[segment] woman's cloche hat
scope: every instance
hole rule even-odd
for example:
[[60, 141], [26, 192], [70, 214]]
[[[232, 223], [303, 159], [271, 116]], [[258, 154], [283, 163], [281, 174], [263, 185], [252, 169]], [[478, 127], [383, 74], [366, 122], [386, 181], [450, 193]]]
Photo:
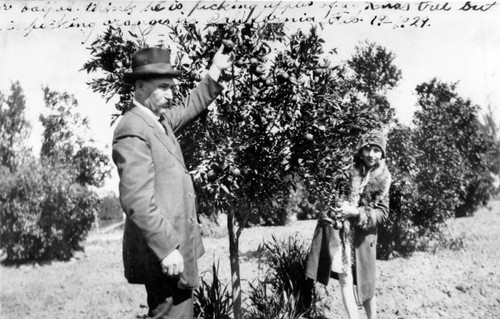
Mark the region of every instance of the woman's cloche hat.
[[124, 72], [123, 81], [129, 84], [133, 84], [137, 79], [144, 78], [167, 77], [177, 77], [181, 75], [183, 71], [179, 70], [173, 69], [170, 60], [170, 51], [171, 50], [153, 47], [148, 48], [143, 48], [136, 52], [132, 58], [132, 72]]
[[371, 131], [365, 134], [361, 139], [357, 147], [358, 153], [366, 146], [371, 145], [375, 145], [379, 147], [382, 151], [382, 158], [385, 158], [386, 154], [386, 139], [385, 135], [382, 131], [378, 130], [371, 130]]

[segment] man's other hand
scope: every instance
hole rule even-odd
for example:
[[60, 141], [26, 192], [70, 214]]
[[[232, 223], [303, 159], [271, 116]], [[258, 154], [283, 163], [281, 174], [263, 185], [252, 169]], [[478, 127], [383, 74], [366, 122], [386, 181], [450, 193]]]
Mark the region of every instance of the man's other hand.
[[183, 258], [179, 251], [176, 249], [161, 261], [162, 272], [168, 276], [177, 276], [181, 274], [184, 270], [184, 263]]

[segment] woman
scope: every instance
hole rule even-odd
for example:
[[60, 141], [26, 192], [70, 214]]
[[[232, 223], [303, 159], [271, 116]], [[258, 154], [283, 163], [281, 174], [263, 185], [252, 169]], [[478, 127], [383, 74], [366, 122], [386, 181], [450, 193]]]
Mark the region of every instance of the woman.
[[344, 221], [341, 229], [334, 229], [332, 219], [323, 217], [319, 220], [314, 234], [306, 272], [306, 276], [327, 285], [330, 275], [339, 280], [342, 299], [348, 315], [350, 319], [358, 318], [357, 302], [363, 305], [369, 319], [376, 319], [375, 277], [376, 273], [375, 269], [377, 238], [377, 225], [385, 220], [388, 214], [389, 192], [391, 176], [385, 164], [386, 148], [386, 141], [382, 132], [374, 130], [362, 137], [355, 154], [347, 200], [343, 202], [339, 208], [333, 209], [334, 213], [332, 217]]

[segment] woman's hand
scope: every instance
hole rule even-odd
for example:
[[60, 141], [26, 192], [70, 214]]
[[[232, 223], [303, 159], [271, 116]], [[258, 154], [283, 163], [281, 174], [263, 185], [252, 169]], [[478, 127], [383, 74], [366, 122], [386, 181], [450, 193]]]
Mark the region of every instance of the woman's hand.
[[358, 208], [352, 205], [347, 202], [344, 202], [339, 209], [338, 215], [340, 215], [344, 218], [356, 217], [359, 216], [359, 212]]

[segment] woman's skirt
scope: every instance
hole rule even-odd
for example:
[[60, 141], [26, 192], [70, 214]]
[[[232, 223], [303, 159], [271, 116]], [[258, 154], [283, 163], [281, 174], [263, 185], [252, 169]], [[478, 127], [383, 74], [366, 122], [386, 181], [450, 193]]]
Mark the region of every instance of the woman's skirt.
[[334, 253], [332, 257], [332, 266], [331, 270], [336, 273], [341, 274], [346, 274], [351, 272], [355, 261], [354, 240], [354, 232], [355, 231], [351, 230], [350, 223], [347, 219], [343, 223], [343, 228], [339, 230], [334, 230], [340, 232], [339, 236], [342, 242], [338, 249]]

